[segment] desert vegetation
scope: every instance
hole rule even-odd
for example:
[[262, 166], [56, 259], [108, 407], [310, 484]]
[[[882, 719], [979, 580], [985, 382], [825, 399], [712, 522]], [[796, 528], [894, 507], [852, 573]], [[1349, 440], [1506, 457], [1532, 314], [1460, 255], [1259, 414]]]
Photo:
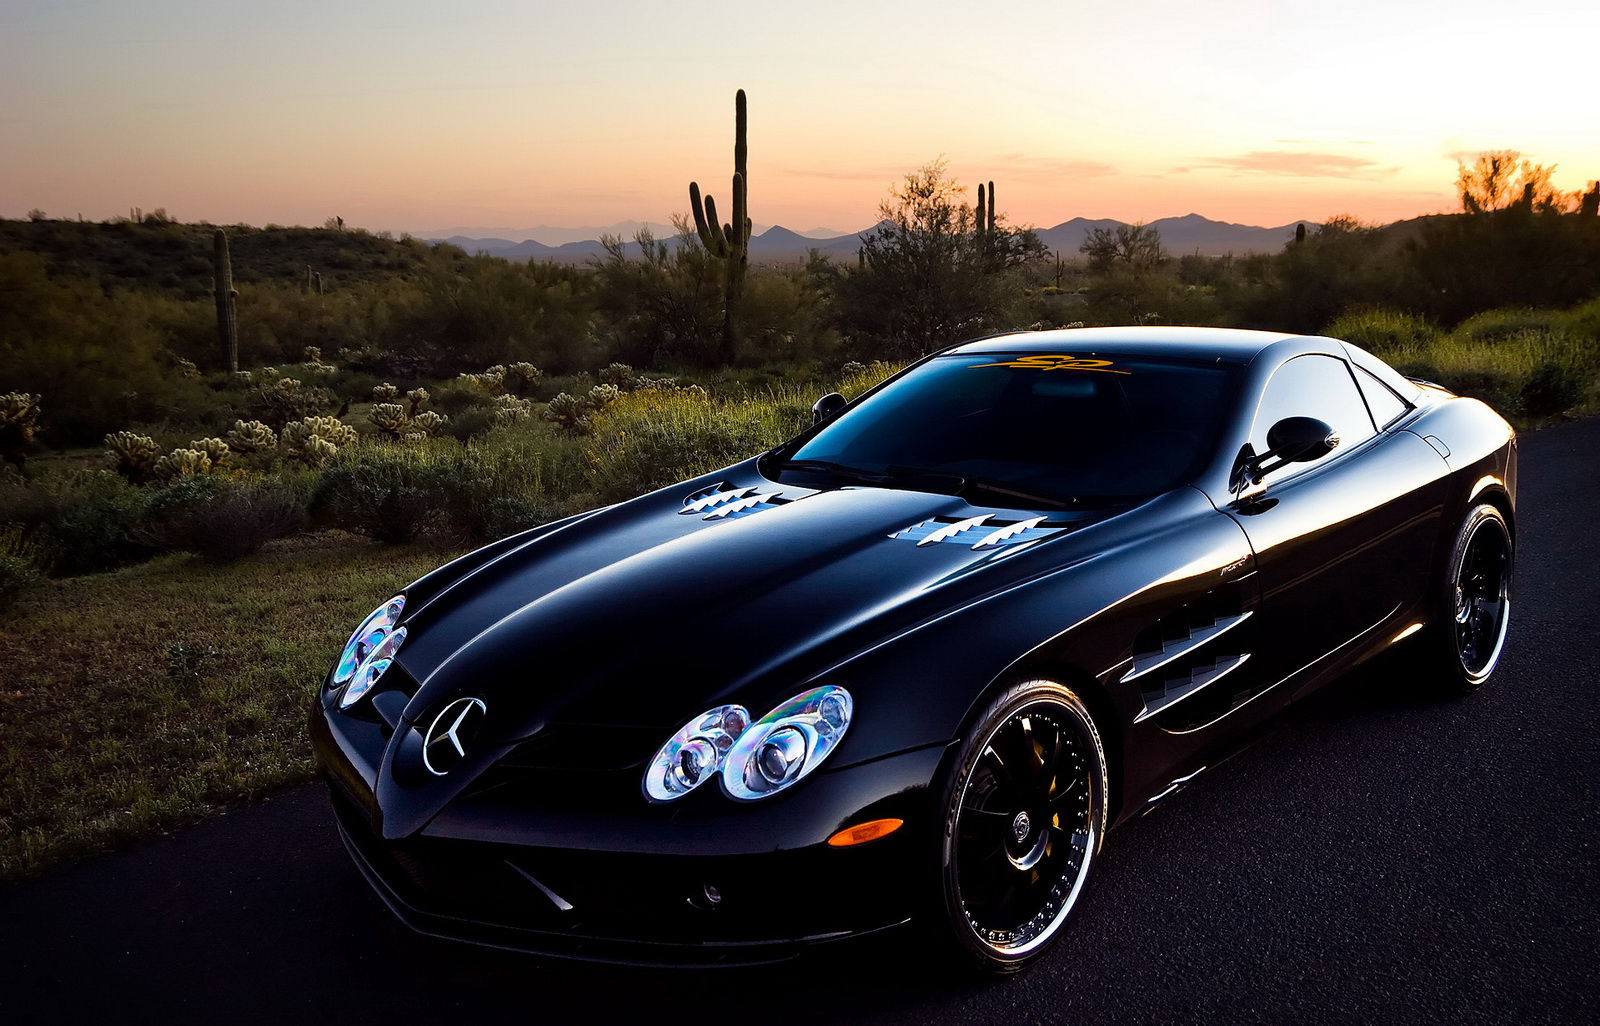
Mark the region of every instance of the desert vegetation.
[[1341, 216], [1307, 227], [1278, 253], [1216, 258], [1170, 254], [1147, 225], [1096, 230], [1077, 254], [1051, 254], [997, 208], [995, 182], [983, 183], [973, 203], [939, 160], [911, 172], [887, 197], [854, 262], [749, 263], [743, 100], [737, 103], [733, 219], [718, 227], [714, 202], [693, 189], [694, 212], [671, 238], [605, 239], [605, 255], [583, 266], [506, 260], [330, 223], [315, 229], [181, 224], [160, 211], [102, 223], [35, 218], [0, 222], [0, 658], [9, 673], [0, 708], [12, 738], [0, 751], [0, 878], [28, 873], [67, 855], [197, 815], [209, 807], [310, 775], [301, 713], [345, 631], [373, 601], [456, 552], [582, 509], [626, 498], [758, 452], [801, 429], [818, 394], [855, 394], [930, 349], [997, 330], [1111, 323], [1190, 323], [1326, 332], [1366, 346], [1407, 372], [1486, 399], [1525, 427], [1595, 409], [1600, 359], [1600, 186], [1580, 196], [1552, 190], [1548, 170], [1504, 152], [1461, 167], [1462, 212], [1379, 228]]

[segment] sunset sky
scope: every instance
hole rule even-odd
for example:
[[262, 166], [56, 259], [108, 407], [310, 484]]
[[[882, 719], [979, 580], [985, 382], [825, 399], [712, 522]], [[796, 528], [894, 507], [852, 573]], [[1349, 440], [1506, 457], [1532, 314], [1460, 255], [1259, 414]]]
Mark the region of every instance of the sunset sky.
[[0, 215], [101, 218], [162, 207], [179, 220], [320, 225], [330, 215], [372, 230], [603, 225], [686, 213], [690, 179], [724, 200], [732, 168], [733, 92], [742, 86], [750, 99], [751, 214], [756, 223], [850, 231], [870, 225], [890, 183], [941, 154], [964, 185], [992, 179], [1011, 222], [1047, 227], [1076, 216], [1137, 221], [1196, 212], [1218, 220], [1271, 225], [1344, 213], [1379, 222], [1452, 209], [1457, 156], [1506, 147], [1558, 168], [1555, 184], [1571, 191], [1600, 176], [1600, 117], [1592, 68], [1600, 18], [1597, 0], [1538, 0], [1521, 7], [1484, 0], [1145, 0], [886, 3], [816, 0], [802, 4], [389, 0], [0, 0]]

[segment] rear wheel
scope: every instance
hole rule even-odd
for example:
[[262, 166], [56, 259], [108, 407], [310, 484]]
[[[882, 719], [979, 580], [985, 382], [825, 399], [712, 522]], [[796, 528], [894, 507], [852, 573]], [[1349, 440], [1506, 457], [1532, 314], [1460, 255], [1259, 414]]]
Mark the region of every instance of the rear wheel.
[[1513, 560], [1513, 546], [1508, 526], [1501, 512], [1490, 504], [1475, 506], [1462, 521], [1441, 581], [1436, 625], [1430, 639], [1441, 685], [1460, 695], [1477, 690], [1493, 673], [1503, 650], [1510, 619]]
[[990, 704], [961, 748], [943, 792], [945, 816], [941, 850], [944, 909], [957, 946], [971, 959], [996, 972], [1013, 972], [1039, 957], [1052, 944], [1081, 895], [1106, 827], [1106, 762], [1099, 735], [1085, 706], [1071, 690], [1053, 681], [1035, 680], [1013, 685]]

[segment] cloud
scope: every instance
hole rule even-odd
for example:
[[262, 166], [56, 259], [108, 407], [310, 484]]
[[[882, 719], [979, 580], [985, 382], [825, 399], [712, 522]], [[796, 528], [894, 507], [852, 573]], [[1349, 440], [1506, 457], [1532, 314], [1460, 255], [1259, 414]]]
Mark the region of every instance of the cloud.
[[1237, 156], [1204, 158], [1188, 166], [1174, 168], [1175, 173], [1199, 170], [1221, 170], [1244, 174], [1258, 174], [1287, 177], [1356, 179], [1380, 177], [1395, 174], [1399, 168], [1381, 166], [1375, 161], [1341, 154], [1275, 150], [1271, 151], [1255, 151]]
[[1013, 153], [1000, 155], [994, 163], [993, 178], [1034, 179], [1091, 178], [1112, 176], [1118, 173], [1116, 167], [1110, 163], [1055, 157], [1044, 157]]

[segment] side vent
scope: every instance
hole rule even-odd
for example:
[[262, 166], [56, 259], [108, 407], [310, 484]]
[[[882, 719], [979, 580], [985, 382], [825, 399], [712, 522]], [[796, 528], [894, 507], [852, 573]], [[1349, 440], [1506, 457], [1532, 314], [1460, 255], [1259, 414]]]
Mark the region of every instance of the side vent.
[[957, 543], [967, 546], [973, 551], [985, 551], [1042, 540], [1059, 535], [1072, 527], [1071, 523], [1050, 523], [1044, 515], [1017, 521], [996, 519], [993, 514], [983, 514], [969, 519], [939, 518], [921, 522], [891, 534], [889, 538], [913, 541], [920, 547], [941, 543]]
[[1145, 628], [1135, 641], [1132, 666], [1121, 679], [1139, 684], [1146, 708], [1135, 717], [1135, 723], [1154, 718], [1163, 729], [1180, 733], [1211, 724], [1256, 696], [1260, 687], [1233, 688], [1228, 682], [1229, 675], [1249, 661], [1248, 631], [1238, 629], [1250, 620], [1254, 611], [1243, 609], [1240, 588], [1231, 586], [1211, 592]]
[[724, 482], [709, 489], [704, 489], [687, 497], [678, 515], [700, 515], [704, 520], [735, 519], [791, 502], [778, 492], [764, 492], [758, 487], [734, 488]]

